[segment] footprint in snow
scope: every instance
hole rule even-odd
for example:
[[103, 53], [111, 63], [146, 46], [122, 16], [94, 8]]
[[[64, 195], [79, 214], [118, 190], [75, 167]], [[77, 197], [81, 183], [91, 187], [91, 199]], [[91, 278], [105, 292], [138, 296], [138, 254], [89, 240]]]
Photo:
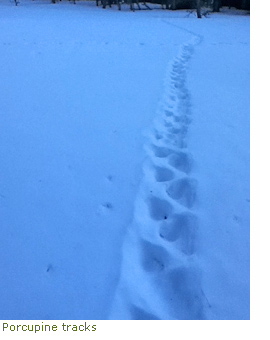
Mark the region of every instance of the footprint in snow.
[[161, 147], [153, 145], [152, 144], [152, 149], [154, 153], [155, 156], [159, 158], [164, 158], [169, 156], [169, 155], [174, 151], [166, 147]]
[[162, 247], [158, 245], [153, 244], [147, 241], [141, 240], [141, 259], [142, 267], [145, 271], [150, 272], [159, 272], [164, 270], [165, 268], [165, 263], [168, 261], [169, 257], [166, 250]]
[[194, 179], [186, 177], [178, 180], [173, 181], [169, 186], [166, 191], [168, 195], [168, 196], [177, 201], [182, 205], [188, 208], [192, 208], [195, 202], [196, 197], [196, 193], [197, 181]]
[[173, 116], [173, 112], [170, 110], [165, 110], [165, 114], [168, 118], [169, 117]]
[[205, 303], [205, 299], [201, 291], [200, 276], [199, 271], [191, 267], [180, 266], [180, 267], [166, 271], [160, 272], [157, 279], [153, 283], [158, 291], [162, 292], [163, 298], [170, 302], [170, 310], [175, 319], [184, 320], [200, 320], [205, 319], [204, 311]]
[[192, 159], [190, 154], [185, 152], [176, 152], [178, 153], [173, 153], [169, 155], [168, 160], [168, 164], [179, 171], [181, 171], [187, 174], [190, 173], [190, 172], [192, 168]]
[[172, 212], [172, 208], [171, 204], [167, 201], [163, 199], [157, 198], [159, 197], [152, 196], [146, 202], [148, 206], [150, 217], [154, 220], [163, 220], [168, 218]]
[[163, 182], [172, 180], [174, 177], [174, 173], [169, 169], [164, 167], [160, 167], [156, 166], [155, 169], [155, 178], [157, 182]]
[[184, 213], [172, 215], [170, 219], [163, 221], [159, 231], [160, 237], [164, 239], [169, 242], [177, 242], [177, 247], [179, 247], [182, 252], [187, 255], [191, 255], [195, 252], [196, 248], [196, 242], [197, 238], [196, 238], [198, 226], [197, 225], [197, 217], [193, 214], [189, 212], [182, 212]]
[[157, 131], [154, 132], [154, 137], [155, 135], [156, 140], [159, 140], [163, 138], [162, 134]]

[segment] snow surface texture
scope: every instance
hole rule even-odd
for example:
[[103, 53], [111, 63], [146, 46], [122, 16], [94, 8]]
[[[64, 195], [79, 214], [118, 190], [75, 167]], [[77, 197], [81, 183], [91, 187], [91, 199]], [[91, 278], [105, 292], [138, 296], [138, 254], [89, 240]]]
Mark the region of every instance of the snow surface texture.
[[1, 131], [1, 240], [0, 319], [249, 319], [249, 19], [242, 11], [214, 14], [201, 20], [183, 11], [161, 11], [159, 5], [152, 5], [153, 10], [131, 12], [123, 5], [121, 13], [114, 7], [103, 10], [93, 2], [63, 3], [52, 5], [49, 1], [23, 0], [17, 7], [8, 1], [1, 2], [0, 17], [1, 71], [0, 117]]

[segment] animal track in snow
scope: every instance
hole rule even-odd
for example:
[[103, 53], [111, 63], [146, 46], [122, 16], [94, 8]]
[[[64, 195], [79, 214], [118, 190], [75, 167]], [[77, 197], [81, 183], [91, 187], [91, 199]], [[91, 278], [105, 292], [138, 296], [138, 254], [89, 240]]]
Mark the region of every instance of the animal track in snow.
[[171, 154], [174, 151], [166, 147], [160, 147], [158, 146], [152, 145], [152, 149], [156, 157], [160, 158], [164, 158]]
[[178, 134], [182, 131], [180, 130], [182, 129], [176, 128], [172, 126], [173, 127], [169, 127], [168, 130], [168, 132], [172, 134], [173, 135], [174, 134]]
[[174, 125], [170, 122], [166, 121], [164, 121], [164, 126], [167, 128], [172, 128], [173, 126]]
[[188, 208], [192, 208], [194, 204], [196, 196], [196, 192], [197, 180], [186, 177], [178, 180], [176, 180], [170, 184], [166, 191], [170, 198], [180, 201], [179, 202], [179, 203]]
[[[200, 274], [195, 254], [197, 246], [198, 222], [194, 207], [196, 200], [197, 182], [191, 175], [193, 164], [193, 160], [188, 148], [188, 133], [191, 122], [192, 105], [190, 93], [187, 86], [187, 66], [193, 50], [191, 45], [196, 44], [197, 38], [188, 44], [183, 45], [178, 56], [170, 63], [165, 80], [164, 97], [158, 109], [158, 116], [147, 146], [148, 159], [144, 168], [144, 176], [136, 206], [134, 218], [134, 227], [129, 240], [139, 246], [135, 249], [137, 256], [134, 262], [135, 272], [140, 274], [146, 284], [141, 288], [136, 286], [137, 298], [129, 303], [128, 310], [133, 319], [140, 320], [162, 319], [163, 317], [173, 319], [204, 319], [205, 297], [202, 290]], [[132, 277], [132, 269], [129, 260], [129, 254], [125, 257], [125, 253], [123, 259], [126, 266], [122, 278], [122, 282], [126, 282], [126, 277]], [[149, 298], [149, 291], [152, 287], [158, 303], [164, 302], [164, 311], [160, 309], [154, 314], [156, 302]], [[131, 291], [135, 287], [131, 284]], [[125, 286], [128, 292], [129, 287]]]
[[203, 311], [204, 307], [204, 300], [202, 292], [200, 286], [200, 276], [195, 268], [189, 267], [180, 267], [166, 272], [160, 273], [158, 280], [155, 281], [156, 286], [159, 291], [161, 291], [166, 301], [170, 301], [170, 306], [171, 312], [177, 319], [184, 320], [198, 320], [205, 319]]
[[191, 255], [195, 252], [196, 246], [197, 224], [197, 217], [193, 214], [189, 212], [182, 212], [184, 213], [172, 215], [171, 218], [163, 222], [160, 228], [159, 233], [162, 238], [170, 242], [179, 241], [176, 243], [180, 245], [180, 249], [183, 253], [187, 255]]
[[190, 154], [189, 154], [185, 152], [177, 152], [179, 153], [174, 153], [169, 155], [168, 158], [168, 164], [175, 168], [176, 169], [183, 172], [187, 174], [191, 171], [192, 165], [192, 160]]
[[179, 118], [179, 122], [181, 122], [183, 128], [187, 129], [186, 130], [188, 129], [187, 125], [188, 125], [192, 122], [191, 118], [186, 116], [187, 115], [182, 115], [177, 118]]
[[181, 117], [175, 116], [173, 117], [175, 122], [180, 122], [181, 119], [179, 118]]
[[149, 210], [150, 216], [153, 220], [163, 220], [168, 218], [168, 217], [172, 212], [172, 207], [170, 203], [166, 200], [158, 198], [159, 197], [154, 197], [149, 198], [147, 202]]
[[158, 272], [164, 270], [165, 266], [165, 264], [168, 260], [168, 255], [165, 249], [161, 246], [153, 244], [147, 241], [142, 240], [141, 245], [141, 255], [142, 267], [145, 271], [150, 272]]
[[157, 131], [154, 132], [154, 138], [155, 136], [156, 140], [159, 140], [163, 138], [162, 134]]
[[169, 110], [165, 110], [165, 114], [168, 118], [169, 117], [173, 116], [173, 112]]
[[163, 167], [155, 167], [155, 178], [157, 182], [163, 182], [172, 180], [174, 178], [174, 174], [170, 169]]

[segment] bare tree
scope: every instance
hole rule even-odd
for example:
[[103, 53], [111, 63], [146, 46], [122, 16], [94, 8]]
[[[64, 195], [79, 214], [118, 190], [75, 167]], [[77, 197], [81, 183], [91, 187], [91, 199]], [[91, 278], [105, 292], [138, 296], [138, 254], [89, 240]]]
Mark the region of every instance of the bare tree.
[[202, 18], [201, 13], [201, 0], [196, 0], [196, 6], [197, 18]]
[[241, 8], [246, 10], [250, 10], [250, 0], [242, 0], [241, 3]]
[[213, 12], [219, 12], [221, 5], [221, 0], [213, 0]]

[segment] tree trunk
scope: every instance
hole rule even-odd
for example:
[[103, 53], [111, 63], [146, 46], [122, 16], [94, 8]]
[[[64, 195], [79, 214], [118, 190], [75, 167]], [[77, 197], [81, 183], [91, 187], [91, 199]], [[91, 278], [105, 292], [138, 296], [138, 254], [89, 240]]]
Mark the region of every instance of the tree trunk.
[[249, 10], [250, 8], [250, 1], [246, 0], [242, 0], [241, 3], [241, 8], [245, 10]]
[[219, 10], [221, 6], [221, 1], [219, 0], [214, 0], [213, 5], [213, 12], [219, 12]]
[[197, 18], [201, 18], [201, 0], [196, 0], [196, 6]]
[[171, 8], [172, 10], [176, 10], [176, 0], [172, 0], [171, 4]]

